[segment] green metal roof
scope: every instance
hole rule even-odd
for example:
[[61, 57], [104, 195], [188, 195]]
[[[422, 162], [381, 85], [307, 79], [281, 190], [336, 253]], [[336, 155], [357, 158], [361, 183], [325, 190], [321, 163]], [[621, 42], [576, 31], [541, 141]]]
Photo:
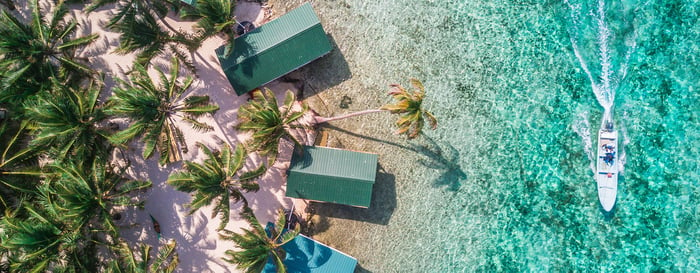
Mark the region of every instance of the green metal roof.
[[182, 0], [180, 1], [189, 5], [194, 6], [196, 5], [197, 0]]
[[306, 3], [282, 16], [255, 29], [235, 39], [233, 51], [229, 57], [223, 56], [225, 46], [219, 47], [216, 52], [224, 73], [238, 95], [244, 94], [256, 88], [288, 73], [328, 53], [332, 48], [329, 40], [310, 4]]
[[313, 146], [303, 146], [303, 153], [295, 151], [292, 158], [288, 174], [286, 196], [311, 200], [329, 202], [364, 207], [369, 207], [376, 175], [378, 159], [376, 154]]

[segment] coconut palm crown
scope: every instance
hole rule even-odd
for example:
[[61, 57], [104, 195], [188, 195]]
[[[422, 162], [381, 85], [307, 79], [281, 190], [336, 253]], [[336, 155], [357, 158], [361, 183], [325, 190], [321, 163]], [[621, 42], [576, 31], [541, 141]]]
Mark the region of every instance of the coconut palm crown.
[[212, 126], [197, 120], [201, 116], [205, 114], [213, 114], [220, 108], [211, 102], [208, 96], [191, 96], [181, 99], [182, 94], [191, 86], [193, 79], [188, 77], [182, 82], [178, 81], [179, 61], [173, 57], [169, 78], [162, 70], [156, 68], [160, 79], [160, 85], [156, 85], [149, 76], [146, 69], [143, 65], [136, 63], [130, 77], [130, 82], [118, 80], [121, 86], [114, 88], [114, 96], [109, 98], [107, 113], [119, 116], [125, 116], [130, 118], [131, 122], [128, 128], [113, 135], [110, 140], [119, 146], [139, 136], [143, 136], [144, 149], [143, 158], [150, 158], [156, 149], [160, 154], [160, 165], [180, 160], [180, 147], [183, 152], [187, 152], [187, 146], [183, 134], [176, 124], [179, 119], [188, 123], [196, 130], [205, 132], [213, 130]]
[[272, 258], [278, 273], [283, 273], [287, 272], [286, 268], [283, 262], [285, 258], [286, 254], [282, 246], [291, 241], [300, 233], [298, 224], [294, 230], [284, 230], [286, 220], [283, 210], [279, 209], [277, 219], [275, 225], [270, 225], [267, 231], [259, 222], [250, 208], [245, 207], [241, 215], [250, 225], [252, 229], [243, 229], [241, 234], [226, 230], [220, 235], [222, 239], [233, 241], [240, 250], [228, 250], [224, 253], [230, 258], [224, 258], [228, 263], [236, 264], [238, 269], [245, 270], [246, 273], [257, 273], [261, 272], [270, 258]]
[[78, 25], [75, 19], [67, 19], [68, 11], [63, 1], [58, 1], [48, 17], [41, 11], [37, 0], [30, 0], [29, 4], [31, 8], [30, 24], [26, 25], [3, 9], [0, 13], [0, 63], [0, 70], [4, 74], [0, 79], [0, 102], [18, 104], [28, 96], [46, 88], [51, 77], [70, 78], [70, 75], [83, 75], [92, 74], [91, 70], [84, 64], [77, 61], [74, 55], [76, 50], [89, 44], [96, 40], [99, 36], [94, 34], [78, 38], [72, 38], [77, 30]]
[[422, 104], [425, 93], [423, 84], [415, 78], [411, 78], [410, 83], [415, 89], [411, 93], [399, 84], [392, 84], [389, 94], [397, 101], [395, 104], [389, 104], [382, 107], [381, 110], [387, 110], [395, 114], [402, 114], [396, 124], [399, 128], [395, 133], [398, 134], [406, 134], [410, 140], [417, 137], [421, 132], [425, 122], [424, 118], [428, 120], [430, 126], [433, 130], [437, 128], [437, 121], [433, 114], [422, 108]]
[[278, 107], [275, 95], [267, 88], [263, 91], [257, 90], [253, 92], [253, 99], [246, 104], [240, 107], [238, 111], [238, 122], [237, 129], [248, 132], [252, 132], [252, 139], [247, 143], [249, 150], [258, 152], [262, 155], [268, 156], [270, 165], [275, 161], [278, 151], [279, 140], [285, 138], [294, 142], [297, 146], [301, 146], [300, 141], [296, 139], [292, 133], [292, 129], [302, 127], [304, 127], [295, 123], [309, 111], [307, 104], [302, 104], [301, 109], [297, 111], [292, 109], [296, 100], [294, 94], [290, 91], [286, 92], [283, 107]]
[[191, 39], [180, 33], [172, 33], [161, 28], [154, 16], [148, 12], [144, 12], [135, 15], [126, 17], [121, 21], [115, 24], [113, 28], [120, 33], [120, 41], [119, 46], [114, 53], [122, 54], [137, 53], [136, 57], [136, 61], [143, 66], [148, 66], [153, 58], [157, 56], [162, 56], [167, 53], [179, 59], [189, 70], [194, 71], [194, 66], [188, 56], [187, 52], [182, 51], [180, 45], [191, 51], [195, 50], [199, 45], [198, 41]]
[[120, 242], [114, 247], [119, 258], [111, 261], [104, 272], [111, 273], [173, 273], [179, 263], [179, 256], [175, 250], [176, 244], [175, 240], [170, 240], [160, 247], [154, 259], [151, 258], [151, 246], [144, 244], [139, 244], [139, 252], [134, 252], [130, 246], [125, 242]]
[[198, 142], [198, 147], [207, 157], [202, 164], [188, 161], [184, 162], [184, 171], [174, 173], [168, 178], [167, 183], [173, 186], [178, 190], [193, 194], [193, 199], [189, 205], [191, 214], [204, 206], [209, 205], [217, 200], [213, 211], [212, 218], [221, 215], [221, 222], [219, 230], [224, 228], [229, 221], [230, 207], [230, 200], [237, 202], [242, 201], [247, 208], [247, 202], [242, 192], [258, 191], [259, 186], [254, 180], [263, 175], [266, 170], [264, 164], [252, 171], [241, 173], [237, 175], [244, 166], [246, 152], [242, 146], [237, 146], [233, 152], [227, 144], [219, 151], [212, 152], [209, 148]]
[[26, 115], [31, 122], [35, 135], [30, 143], [32, 148], [42, 151], [48, 151], [53, 159], [61, 161], [69, 157], [73, 159], [83, 158], [88, 161], [97, 156], [105, 157], [108, 152], [108, 131], [99, 125], [106, 117], [101, 106], [98, 102], [101, 87], [93, 81], [85, 88], [75, 89], [53, 80], [53, 94], [41, 94], [34, 100], [28, 101], [25, 105]]
[[[0, 247], [9, 252], [7, 259], [11, 272], [46, 272], [52, 268], [51, 272], [94, 272], [95, 260], [90, 258], [95, 256], [85, 251], [95, 250], [91, 247], [94, 243], [89, 240], [85, 240], [82, 230], [72, 229], [55, 217], [56, 213], [49, 213], [39, 210], [29, 203], [25, 203], [20, 209], [6, 213], [0, 222]], [[69, 271], [66, 267], [72, 267], [73, 271]]]
[[183, 17], [187, 17], [198, 18], [196, 25], [201, 30], [200, 39], [209, 37], [218, 33], [222, 33], [226, 35], [228, 39], [224, 52], [225, 57], [231, 54], [233, 48], [235, 35], [235, 29], [234, 27], [237, 23], [234, 17], [234, 13], [236, 5], [236, 1], [226, 0], [197, 0], [192, 10], [184, 9], [181, 15]]
[[[11, 123], [7, 120], [0, 121], [0, 147], [2, 147], [0, 158], [0, 211], [7, 211], [21, 205], [22, 200], [28, 200], [37, 192], [36, 188], [39, 183], [39, 176], [41, 173], [38, 166], [38, 160], [36, 154], [33, 150], [22, 147], [24, 137], [26, 137], [26, 126], [27, 122], [23, 122], [19, 125]], [[0, 218], [4, 217], [0, 214]]]
[[44, 184], [40, 189], [46, 199], [46, 204], [59, 213], [58, 217], [75, 229], [101, 230], [114, 237], [118, 236], [118, 229], [114, 224], [109, 211], [116, 206], [134, 206], [143, 209], [143, 201], [135, 199], [135, 194], [152, 186], [151, 181], [131, 180], [123, 178], [124, 170], [115, 170], [110, 167], [99, 158], [91, 162], [64, 162], [60, 164], [54, 164], [50, 166], [51, 173], [47, 173], [48, 183]]

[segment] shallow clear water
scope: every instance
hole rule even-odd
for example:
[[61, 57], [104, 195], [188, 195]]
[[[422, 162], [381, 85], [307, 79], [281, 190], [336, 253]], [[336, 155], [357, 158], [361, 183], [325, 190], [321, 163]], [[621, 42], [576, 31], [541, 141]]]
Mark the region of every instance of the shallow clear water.
[[[468, 0], [450, 1], [414, 0], [373, 1], [311, 1], [339, 50], [302, 70], [311, 94], [317, 93], [327, 107], [318, 112], [337, 113], [374, 107], [390, 102], [385, 85], [396, 82], [406, 84], [408, 76], [422, 79], [429, 95], [425, 104], [440, 120], [439, 128], [412, 142], [393, 134], [393, 116], [379, 114], [333, 123], [332, 133], [347, 148], [380, 153], [380, 170], [371, 209], [364, 210], [337, 206], [318, 206], [318, 211], [328, 223], [315, 237], [359, 259], [361, 268], [371, 272], [578, 271], [609, 272], [700, 271], [700, 190], [697, 185], [700, 180], [700, 0], [673, 1], [496, 1]], [[599, 206], [590, 157], [604, 109], [596, 99], [597, 87], [607, 86], [616, 124], [621, 131], [625, 162], [614, 213], [604, 213]], [[343, 95], [353, 99], [349, 109], [338, 107]], [[298, 6], [300, 0], [276, 4], [279, 9]]]

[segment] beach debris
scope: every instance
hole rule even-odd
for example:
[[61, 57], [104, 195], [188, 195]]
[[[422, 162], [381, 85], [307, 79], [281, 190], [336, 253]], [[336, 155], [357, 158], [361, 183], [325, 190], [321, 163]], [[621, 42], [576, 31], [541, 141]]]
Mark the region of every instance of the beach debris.
[[157, 234], [157, 237], [159, 241], [161, 237], [161, 231], [159, 222], [150, 214], [149, 215], [152, 221], [154, 230]]
[[344, 95], [341, 100], [339, 107], [343, 109], [345, 109], [349, 108], [349, 104], [352, 104], [352, 100], [349, 96], [345, 95]]

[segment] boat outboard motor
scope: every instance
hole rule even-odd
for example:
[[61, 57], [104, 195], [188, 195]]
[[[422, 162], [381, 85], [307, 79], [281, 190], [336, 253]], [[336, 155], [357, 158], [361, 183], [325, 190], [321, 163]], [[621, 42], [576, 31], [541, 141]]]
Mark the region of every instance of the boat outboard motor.
[[611, 121], [607, 121], [609, 122], [606, 122], [606, 126], [605, 127], [607, 131], [612, 132], [613, 130], [613, 123]]

